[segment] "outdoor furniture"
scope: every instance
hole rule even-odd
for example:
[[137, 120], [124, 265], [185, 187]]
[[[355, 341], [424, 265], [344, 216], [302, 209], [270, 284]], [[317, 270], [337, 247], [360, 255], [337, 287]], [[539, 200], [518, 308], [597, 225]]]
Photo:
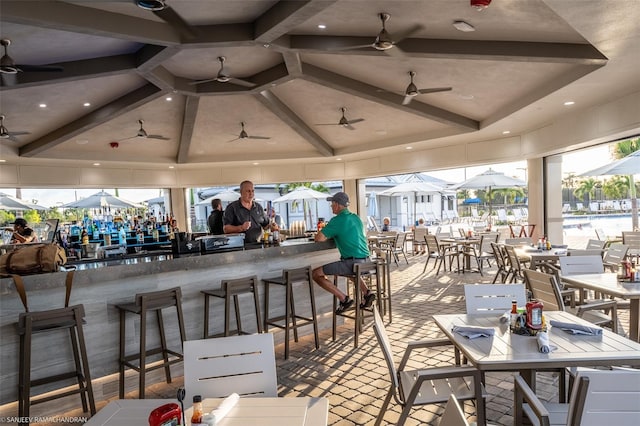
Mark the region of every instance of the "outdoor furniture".
[[454, 244], [444, 243], [440, 242], [439, 237], [436, 235], [427, 234], [425, 238], [428, 252], [428, 256], [423, 269], [424, 274], [430, 258], [435, 258], [434, 270], [437, 266], [436, 275], [440, 272], [440, 269], [443, 265], [446, 271], [446, 259], [449, 259], [450, 266], [449, 270], [451, 270], [452, 259], [455, 258], [459, 267], [459, 253], [456, 246]]
[[[615, 301], [593, 301], [579, 306], [574, 310], [565, 308], [564, 302], [558, 286], [556, 280], [555, 276], [532, 270], [524, 270], [525, 282], [532, 296], [532, 298], [543, 302], [545, 311], [570, 311], [579, 317], [597, 325], [606, 325], [610, 327], [614, 333], [617, 333], [617, 309]], [[608, 315], [601, 311], [607, 311], [611, 313]]]
[[[559, 284], [564, 284], [561, 277], [579, 274], [604, 273], [604, 266], [602, 258], [598, 255], [572, 256], [563, 258], [559, 260], [560, 264], [560, 269]], [[586, 291], [582, 290], [580, 293], [579, 303], [581, 304], [585, 303], [585, 299], [587, 298]]]
[[629, 247], [627, 255], [631, 257], [635, 257], [636, 259], [635, 261], [636, 265], [640, 265], [640, 232], [622, 232], [622, 240], [623, 244]]
[[445, 406], [445, 409], [442, 416], [441, 415], [439, 426], [470, 426], [466, 419], [464, 412], [460, 406], [457, 399], [454, 394], [451, 394]]
[[[302, 397], [288, 398], [267, 397], [263, 398], [240, 398], [236, 404], [225, 417], [222, 424], [249, 425], [255, 424], [257, 418], [263, 420], [265, 424], [274, 425], [296, 424], [304, 426], [326, 426], [328, 422], [328, 414], [329, 404], [327, 398], [316, 398]], [[175, 403], [176, 399], [154, 399], [138, 400], [128, 399], [111, 401], [86, 423], [85, 426], [123, 426], [144, 425], [148, 424], [149, 413], [156, 408], [168, 403]], [[224, 400], [203, 396], [203, 411], [207, 414], [218, 407]], [[188, 422], [192, 414], [192, 406], [185, 409], [185, 416]]]
[[606, 242], [601, 240], [595, 239], [589, 239], [585, 248], [585, 250], [604, 250], [606, 243]]
[[505, 239], [504, 244], [507, 245], [517, 246], [521, 246], [523, 245], [528, 246], [532, 245], [532, 241], [530, 237], [513, 237]]
[[398, 232], [394, 241], [392, 245], [388, 247], [393, 255], [396, 266], [398, 266], [399, 258], [400, 253], [404, 258], [408, 266], [408, 261], [406, 255], [405, 246], [405, 242], [407, 237], [407, 233], [403, 232]]
[[450, 394], [454, 394], [458, 400], [476, 400], [478, 424], [485, 424], [484, 388], [482, 384], [480, 371], [473, 367], [456, 365], [427, 368], [416, 370], [404, 370], [414, 350], [432, 348], [452, 344], [447, 340], [425, 340], [417, 342], [411, 342], [407, 345], [402, 360], [397, 368], [393, 356], [393, 352], [382, 319], [374, 307], [374, 332], [384, 356], [389, 372], [391, 383], [387, 395], [374, 425], [381, 425], [392, 396], [398, 405], [402, 406], [401, 416], [395, 424], [400, 425], [404, 424], [413, 407], [418, 406], [447, 402]]
[[225, 397], [233, 393], [237, 393], [242, 397], [248, 396], [255, 397], [277, 397], [277, 378], [273, 335], [269, 333], [223, 337], [213, 339], [189, 340], [184, 343], [184, 385], [186, 393], [185, 401], [191, 402], [194, 395], [200, 395], [204, 397]]
[[493, 283], [496, 283], [499, 277], [502, 283], [505, 283], [507, 279], [509, 274], [508, 259], [504, 250], [504, 246], [496, 243], [490, 242], [491, 246], [498, 269], [494, 278]]
[[413, 234], [413, 238], [412, 242], [414, 254], [418, 254], [418, 252], [425, 252], [426, 246], [425, 237], [428, 233], [428, 228], [419, 226], [414, 228]]
[[517, 302], [517, 306], [525, 306], [527, 299], [524, 284], [466, 284], [464, 287], [466, 310], [466, 314], [492, 314], [501, 315], [508, 311], [510, 311], [514, 300]]
[[[320, 348], [314, 289], [314, 283], [312, 279], [312, 270], [310, 266], [300, 268], [283, 270], [282, 276], [270, 278], [263, 278], [262, 280], [265, 285], [265, 292], [264, 297], [265, 301], [264, 330], [267, 333], [270, 325], [285, 331], [285, 349], [284, 358], [288, 359], [289, 355], [290, 339], [290, 331], [293, 330], [294, 341], [298, 342], [298, 328], [312, 324], [316, 349]], [[284, 301], [284, 314], [274, 316], [270, 316], [270, 290], [272, 285], [285, 288]], [[302, 316], [299, 309], [297, 314], [293, 288], [294, 283], [301, 284], [308, 290], [309, 312], [309, 316]], [[282, 307], [282, 303], [278, 303], [278, 307]]]
[[[510, 332], [508, 326], [500, 322], [500, 316], [496, 314], [478, 315], [456, 314], [434, 315], [433, 319], [442, 332], [447, 336], [471, 364], [483, 372], [494, 371], [518, 371], [535, 391], [535, 371], [577, 366], [640, 366], [640, 344], [603, 328], [601, 336], [584, 336], [571, 334], [553, 326], [548, 332], [549, 342], [558, 348], [546, 354], [539, 353], [536, 337], [519, 335]], [[490, 338], [482, 338], [470, 339], [452, 331], [453, 325], [492, 328], [495, 334]], [[590, 323], [567, 312], [545, 310], [544, 314], [547, 322], [558, 321], [593, 327]]]
[[523, 271], [523, 267], [519, 257], [515, 250], [515, 247], [511, 245], [505, 245], [504, 248], [508, 258], [509, 262], [509, 266], [508, 273], [511, 278], [509, 281], [511, 282], [522, 281], [524, 280]]
[[617, 272], [620, 265], [622, 261], [626, 256], [629, 248], [629, 246], [622, 244], [616, 243], [610, 245], [603, 258], [605, 268], [613, 272]]
[[631, 369], [617, 370], [599, 370], [578, 368], [575, 385], [568, 404], [548, 404], [541, 401], [535, 394], [522, 377], [516, 376], [514, 380], [514, 424], [521, 425], [523, 414], [533, 422], [538, 422], [542, 425], [584, 426], [599, 426], [608, 424], [617, 425], [636, 425], [640, 416], [640, 371]]

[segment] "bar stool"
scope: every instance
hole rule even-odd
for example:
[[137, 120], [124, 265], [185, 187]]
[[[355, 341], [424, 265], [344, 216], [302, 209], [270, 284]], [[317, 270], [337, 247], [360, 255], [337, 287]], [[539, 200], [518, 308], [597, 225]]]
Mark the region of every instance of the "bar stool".
[[[167, 348], [167, 344], [162, 311], [166, 308], [176, 307], [181, 349], [186, 338], [181, 300], [181, 290], [179, 286], [171, 289], [136, 294], [135, 302], [115, 305], [119, 311], [120, 321], [119, 392], [119, 398], [124, 399], [125, 379], [125, 366], [139, 372], [139, 398], [144, 400], [145, 390], [145, 378], [146, 372], [161, 368], [165, 368], [166, 383], [171, 383], [170, 365], [183, 361], [183, 354]], [[139, 352], [125, 356], [126, 332], [126, 313], [132, 313], [140, 316], [140, 329]], [[146, 348], [147, 312], [155, 312], [157, 317], [160, 347], [150, 349]], [[147, 356], [157, 355], [161, 353], [163, 361], [152, 366], [147, 366], [146, 361]], [[137, 366], [133, 361], [138, 360]], [[169, 359], [169, 355], [174, 357]]]
[[[204, 294], [205, 303], [204, 310], [204, 338], [226, 336], [230, 336], [230, 315], [231, 301], [233, 298], [237, 329], [233, 331], [237, 334], [252, 334], [243, 330], [242, 327], [238, 295], [251, 293], [253, 294], [254, 304], [258, 333], [262, 333], [261, 318], [259, 306], [258, 290], [257, 286], [258, 280], [256, 276], [221, 281], [221, 289], [211, 290], [202, 290], [201, 293]], [[210, 297], [217, 297], [225, 300], [225, 313], [224, 332], [213, 335], [209, 335], [209, 325]]]
[[[337, 331], [337, 317], [340, 316], [355, 320], [354, 331], [354, 347], [357, 348], [359, 343], [359, 335], [362, 331], [362, 326], [364, 322], [363, 310], [360, 306], [361, 302], [361, 292], [359, 288], [359, 279], [362, 278], [370, 289], [376, 292], [376, 296], [378, 300], [378, 304], [380, 304], [381, 290], [381, 273], [379, 264], [375, 261], [356, 263], [353, 265], [354, 275], [344, 276], [346, 279], [346, 289], [345, 293], [349, 296], [351, 288], [350, 284], [352, 284], [354, 304], [354, 314], [345, 312], [340, 314], [336, 313], [338, 301], [334, 296], [333, 307], [333, 340], [336, 341]], [[334, 285], [338, 287], [338, 282], [339, 274], [334, 277]], [[372, 313], [373, 309], [364, 309]]]
[[392, 321], [392, 310], [391, 287], [391, 276], [390, 267], [392, 254], [391, 251], [383, 248], [373, 248], [372, 253], [376, 255], [375, 260], [379, 268], [379, 274], [378, 279], [380, 283], [379, 288], [380, 286], [379, 292], [376, 294], [377, 298], [378, 309], [382, 317], [388, 314], [390, 324]]
[[[92, 415], [96, 414], [96, 409], [82, 325], [85, 313], [83, 305], [76, 305], [68, 307], [44, 311], [21, 313], [16, 327], [20, 337], [20, 349], [18, 395], [18, 405], [19, 417], [29, 417], [30, 405], [49, 401], [74, 394], [80, 394], [83, 409], [86, 413], [89, 407]], [[32, 335], [69, 329], [75, 366], [74, 370], [37, 379], [31, 379]], [[65, 380], [76, 378], [79, 388], [57, 394], [31, 398], [30, 392], [32, 387]]]
[[[319, 338], [314, 289], [312, 278], [312, 268], [308, 266], [295, 269], [285, 269], [281, 277], [266, 278], [262, 280], [265, 285], [265, 307], [264, 330], [267, 333], [269, 325], [285, 330], [285, 352], [284, 359], [288, 359], [289, 355], [289, 342], [290, 330], [293, 329], [294, 339], [298, 343], [298, 328], [307, 325], [313, 325], [314, 330], [315, 346], [319, 350]], [[311, 317], [307, 317], [296, 314], [293, 290], [293, 283], [305, 283], [308, 287], [311, 312]], [[270, 285], [272, 284], [280, 286], [285, 286], [285, 311], [284, 315], [269, 317]]]

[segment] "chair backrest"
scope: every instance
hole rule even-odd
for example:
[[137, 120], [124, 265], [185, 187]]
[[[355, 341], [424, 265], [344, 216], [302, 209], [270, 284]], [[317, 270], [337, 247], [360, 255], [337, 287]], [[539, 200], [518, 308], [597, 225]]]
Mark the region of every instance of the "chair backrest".
[[414, 229], [414, 242], [421, 243], [423, 243], [424, 239], [424, 236], [428, 234], [428, 228], [419, 226]]
[[596, 236], [599, 240], [606, 241], [607, 239], [607, 237], [603, 229], [599, 228], [596, 228], [595, 231]]
[[394, 247], [395, 249], [404, 250], [405, 244], [405, 242], [407, 235], [405, 232], [401, 232], [397, 233], [396, 238], [394, 242]]
[[460, 406], [454, 394], [451, 394], [445, 407], [443, 414], [440, 419], [439, 426], [470, 426], [466, 419], [464, 412]]
[[585, 248], [587, 250], [603, 250], [605, 246], [606, 242], [606, 241], [594, 239], [589, 239]]
[[495, 232], [491, 232], [491, 233], [482, 234], [481, 237], [480, 249], [481, 253], [491, 253], [492, 251], [491, 243], [497, 243], [499, 238], [499, 233]]
[[465, 238], [467, 234], [464, 228], [460, 227], [459, 226], [458, 231], [460, 236], [464, 238]]
[[434, 253], [439, 254], [440, 252], [440, 246], [437, 235], [432, 234], [428, 234], [424, 236], [427, 247], [428, 254], [430, 254]]
[[628, 246], [631, 249], [640, 249], [640, 232], [622, 232], [622, 234], [623, 244]]
[[277, 378], [273, 335], [268, 333], [184, 341], [184, 383], [186, 394], [186, 401], [192, 401], [193, 395], [202, 395], [202, 397], [223, 398], [235, 392], [241, 396], [264, 397], [277, 397]]
[[580, 274], [600, 273], [604, 273], [604, 266], [602, 258], [597, 255], [571, 256], [561, 256], [559, 259], [561, 275], [566, 276]]
[[374, 333], [382, 351], [385, 361], [387, 365], [391, 381], [395, 399], [399, 402], [399, 396], [398, 391], [399, 387], [399, 383], [397, 371], [393, 358], [393, 354], [390, 342], [385, 329], [383, 321], [375, 305], [373, 309], [374, 315]]
[[532, 298], [542, 302], [544, 306], [544, 310], [555, 311], [564, 311], [565, 309], [558, 285], [554, 276], [552, 275], [528, 269], [525, 269], [523, 272], [526, 285], [528, 289], [532, 294]]
[[491, 246], [496, 262], [500, 268], [505, 269], [507, 265], [507, 262], [505, 258], [505, 254], [503, 250], [503, 246], [497, 243], [491, 242]]
[[515, 250], [515, 247], [512, 245], [505, 244], [504, 249], [506, 252], [508, 259], [510, 267], [514, 270], [520, 271], [522, 268], [520, 260]]
[[604, 255], [604, 250], [600, 249], [571, 249], [567, 250], [567, 255], [570, 256], [594, 256], [594, 255], [599, 257], [602, 259], [603, 253]]
[[506, 209], [497, 209], [496, 212], [498, 219], [498, 220], [503, 221], [508, 221], [508, 217], [507, 214]]
[[526, 294], [524, 284], [466, 284], [464, 287], [466, 310], [467, 314], [482, 314], [493, 313], [502, 314], [510, 309], [512, 305], [512, 301], [516, 299], [518, 307], [526, 305]]
[[509, 238], [505, 239], [505, 244], [514, 246], [525, 245], [531, 245], [532, 241], [531, 238], [525, 237], [521, 237], [517, 238]]
[[621, 425], [637, 425], [640, 418], [640, 370], [626, 369], [600, 370], [578, 368], [576, 380], [588, 378], [588, 388], [586, 392], [586, 397], [582, 403], [575, 388], [571, 396], [567, 424], [571, 426], [578, 425], [582, 426]]
[[612, 265], [619, 265], [625, 257], [629, 249], [629, 246], [623, 244], [619, 244], [611, 244], [609, 248], [606, 252], [603, 259], [605, 264]]

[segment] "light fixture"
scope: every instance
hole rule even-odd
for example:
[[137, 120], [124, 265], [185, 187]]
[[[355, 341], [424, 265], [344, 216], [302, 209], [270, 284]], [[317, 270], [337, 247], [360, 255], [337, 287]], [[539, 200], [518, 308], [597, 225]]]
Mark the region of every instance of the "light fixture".
[[254, 165], [258, 165], [261, 163], [255, 162], [251, 163]]
[[47, 106], [46, 104], [42, 103], [38, 105], [40, 106], [38, 107], [42, 108], [46, 108]]
[[506, 130], [501, 133], [504, 135], [506, 135], [512, 133], [508, 130]]
[[176, 167], [172, 166], [169, 166], [169, 169], [173, 169]]
[[564, 106], [570, 106], [575, 104], [575, 101], [566, 101], [565, 103], [564, 101]]
[[342, 159], [341, 158], [337, 158], [336, 161], [342, 161]]
[[93, 162], [93, 166], [100, 166], [100, 163], [96, 163], [98, 162], [94, 163]]
[[404, 148], [407, 150], [411, 150], [414, 148], [412, 146], [408, 146]]
[[169, 96], [164, 99], [167, 101], [172, 101], [172, 97]]
[[85, 107], [89, 107], [91, 104], [88, 102], [86, 102], [82, 105]]
[[318, 27], [320, 29], [326, 29], [326, 25], [324, 24], [318, 24], [317, 28]]
[[458, 30], [462, 32], [471, 32], [475, 31], [475, 27], [472, 25], [462, 20], [457, 20], [453, 22], [453, 26]]
[[164, 10], [167, 6], [164, 0], [134, 0], [135, 4], [139, 7], [145, 10], [152, 11], [157, 11]]
[[8, 55], [7, 50], [7, 46], [9, 46], [11, 42], [9, 39], [2, 39], [0, 42], [4, 49], [4, 54], [0, 60], [0, 72], [7, 74], [15, 74], [19, 71], [15, 64], [14, 60]]
[[85, 145], [89, 143], [88, 139], [78, 139], [77, 141], [76, 139], [76, 144], [81, 145]]

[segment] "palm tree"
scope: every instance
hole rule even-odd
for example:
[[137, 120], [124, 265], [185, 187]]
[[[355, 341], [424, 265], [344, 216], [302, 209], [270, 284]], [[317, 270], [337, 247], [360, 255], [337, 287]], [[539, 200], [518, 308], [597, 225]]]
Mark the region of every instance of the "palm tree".
[[599, 182], [593, 178], [588, 178], [580, 181], [577, 187], [574, 191], [574, 194], [578, 197], [583, 199], [588, 206], [591, 197], [595, 194], [595, 189], [599, 186]]
[[[634, 152], [640, 150], [640, 138], [633, 139], [630, 139], [616, 143], [613, 150], [613, 154], [616, 159], [624, 158]], [[638, 229], [638, 215], [637, 194], [633, 175], [628, 175], [629, 195], [631, 199], [632, 230]]]
[[614, 199], [619, 199], [624, 197], [628, 193], [629, 189], [629, 184], [627, 176], [614, 176], [610, 179], [606, 180], [602, 186], [604, 194], [609, 198]]

